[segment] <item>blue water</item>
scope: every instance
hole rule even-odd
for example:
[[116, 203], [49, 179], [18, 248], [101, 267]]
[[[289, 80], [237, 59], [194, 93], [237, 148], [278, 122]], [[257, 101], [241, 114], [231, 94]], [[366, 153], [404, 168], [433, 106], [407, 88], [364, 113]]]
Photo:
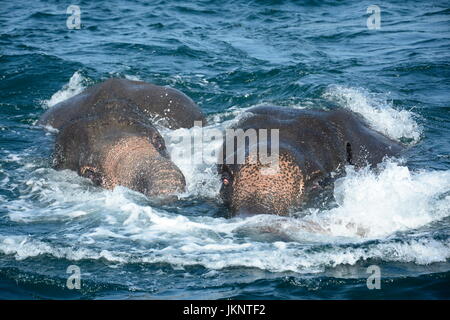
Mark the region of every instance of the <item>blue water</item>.
[[[0, 298], [5, 299], [323, 299], [446, 299], [450, 298], [450, 10], [448, 1], [339, 1], [168, 1], [15, 1], [2, 2], [0, 12]], [[210, 127], [225, 127], [252, 106], [270, 103], [292, 108], [327, 108], [332, 105], [358, 112], [377, 130], [410, 146], [403, 158], [386, 160], [377, 170], [347, 168], [347, 176], [335, 182], [333, 202], [287, 218], [272, 216], [226, 219], [217, 195], [219, 180], [211, 165], [194, 165], [178, 162], [188, 181], [188, 191], [173, 205], [159, 208], [143, 196], [126, 189], [102, 190], [71, 172], [50, 169], [53, 135], [34, 125], [41, 114], [56, 103], [112, 76], [136, 79], [177, 88], [192, 98], [207, 114]], [[381, 24], [379, 30], [368, 30], [366, 8], [374, 3], [381, 7]], [[71, 3], [81, 8], [81, 29], [68, 30], [66, 8]], [[81, 289], [68, 290], [66, 269], [73, 264], [81, 269]], [[377, 265], [381, 271], [381, 290], [367, 289], [368, 266]], [[172, 153], [181, 146], [167, 142]], [[178, 133], [166, 131], [167, 140]]]

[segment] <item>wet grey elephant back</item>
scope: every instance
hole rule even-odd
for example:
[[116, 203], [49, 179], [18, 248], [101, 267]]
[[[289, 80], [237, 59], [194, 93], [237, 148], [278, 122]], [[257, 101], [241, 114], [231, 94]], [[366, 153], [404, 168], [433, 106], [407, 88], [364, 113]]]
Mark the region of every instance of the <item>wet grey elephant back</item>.
[[139, 81], [133, 81], [125, 79], [110, 79], [87, 89], [81, 93], [58, 104], [53, 107], [41, 117], [39, 123], [45, 125], [49, 125], [57, 129], [62, 127], [66, 124], [81, 118], [96, 116], [100, 114], [106, 114], [110, 112], [125, 113], [131, 116], [135, 116], [142, 121], [148, 121], [152, 124], [158, 123], [171, 129], [184, 128], [188, 128], [192, 127], [195, 121], [204, 121], [204, 117], [200, 108], [187, 96], [183, 93], [175, 89], [151, 84]]
[[350, 111], [342, 109], [328, 110], [298, 109], [265, 106], [250, 109], [251, 116], [246, 118], [235, 126], [236, 128], [249, 129], [279, 129], [280, 144], [289, 147], [300, 159], [302, 158], [306, 161], [315, 163], [327, 171], [334, 170], [338, 164], [352, 164], [358, 166], [371, 165], [373, 166], [381, 162], [384, 157], [397, 155], [404, 149], [401, 144], [372, 129], [362, 117]]

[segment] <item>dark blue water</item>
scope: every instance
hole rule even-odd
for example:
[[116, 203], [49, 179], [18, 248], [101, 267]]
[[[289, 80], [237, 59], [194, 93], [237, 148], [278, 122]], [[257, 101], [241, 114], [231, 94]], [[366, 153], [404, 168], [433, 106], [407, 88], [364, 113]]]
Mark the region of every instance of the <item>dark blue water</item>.
[[[381, 1], [381, 29], [368, 30], [366, 9], [373, 1], [167, 1], [15, 1], [2, 2], [0, 12], [0, 298], [111, 299], [323, 299], [400, 298], [448, 299], [450, 295], [450, 10], [448, 1]], [[347, 176], [335, 182], [333, 206], [310, 208], [294, 217], [261, 216], [225, 219], [217, 195], [219, 182], [212, 165], [194, 165], [177, 161], [188, 181], [188, 190], [175, 205], [159, 208], [140, 195], [120, 187], [106, 192], [68, 171], [57, 172], [51, 169], [52, 136], [34, 124], [44, 111], [86, 87], [115, 75], [175, 87], [187, 94], [205, 110], [211, 127], [225, 127], [253, 105], [270, 103], [292, 108], [326, 108], [337, 105], [362, 114], [375, 129], [410, 146], [403, 158], [386, 160], [376, 171], [347, 169]], [[81, 30], [68, 30], [66, 9], [70, 3], [81, 8]], [[66, 288], [67, 266], [76, 265], [81, 269], [81, 290]], [[369, 290], [366, 285], [368, 266], [377, 265], [381, 271], [381, 290]], [[172, 153], [182, 146], [169, 142]], [[180, 133], [166, 131], [167, 139]]]

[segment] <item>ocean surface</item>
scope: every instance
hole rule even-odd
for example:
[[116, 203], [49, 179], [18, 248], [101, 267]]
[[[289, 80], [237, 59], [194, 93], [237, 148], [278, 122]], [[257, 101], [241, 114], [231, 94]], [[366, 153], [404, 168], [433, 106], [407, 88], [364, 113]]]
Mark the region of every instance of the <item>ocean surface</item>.
[[[0, 299], [450, 299], [450, 3], [446, 1], [278, 1], [274, 0], [226, 1], [27, 1], [3, 1], [0, 10]], [[194, 164], [175, 158], [187, 179], [188, 191], [173, 205], [157, 206], [141, 194], [119, 187], [111, 191], [101, 189], [72, 172], [52, 170], [51, 159], [54, 135], [37, 126], [35, 121], [48, 109], [91, 85], [112, 77], [136, 79], [177, 88], [192, 98], [207, 114], [209, 128], [225, 128], [254, 105], [273, 104], [291, 108], [347, 108], [363, 116], [373, 128], [409, 146], [402, 158], [387, 159], [375, 170], [346, 167], [347, 175], [335, 181], [332, 203], [308, 208], [289, 217], [263, 215], [228, 219], [218, 197], [220, 182], [212, 164]], [[68, 29], [66, 9], [71, 4], [80, 6], [80, 29]], [[367, 28], [367, 8], [375, 3], [381, 9], [379, 30]], [[68, 289], [69, 265], [80, 269], [81, 289]], [[368, 289], [367, 283], [372, 264], [380, 269], [380, 289]], [[184, 130], [164, 131], [171, 154], [183, 147], [172, 140]], [[218, 145], [205, 143], [209, 151]], [[320, 231], [309, 226], [319, 224]]]

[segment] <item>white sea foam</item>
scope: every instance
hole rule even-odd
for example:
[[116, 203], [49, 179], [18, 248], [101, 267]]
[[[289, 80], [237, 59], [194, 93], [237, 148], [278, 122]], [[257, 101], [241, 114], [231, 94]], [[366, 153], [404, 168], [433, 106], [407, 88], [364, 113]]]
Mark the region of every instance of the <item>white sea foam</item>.
[[[286, 243], [277, 242], [269, 243], [258, 242], [234, 243], [230, 240], [225, 239], [218, 243], [199, 242], [194, 244], [192, 237], [186, 237], [184, 244], [176, 240], [170, 245], [161, 249], [133, 250], [123, 251], [108, 247], [93, 249], [84, 247], [62, 246], [52, 245], [46, 242], [26, 236], [0, 236], [0, 253], [12, 255], [18, 260], [45, 254], [58, 258], [64, 258], [72, 260], [90, 259], [94, 260], [105, 259], [112, 262], [127, 263], [167, 263], [177, 266], [202, 265], [211, 269], [220, 269], [228, 267], [252, 267], [277, 272], [289, 271], [313, 273], [322, 271], [327, 267], [334, 267], [340, 265], [353, 265], [359, 261], [364, 261], [370, 259], [377, 259], [385, 261], [408, 262], [419, 264], [427, 264], [445, 261], [450, 258], [450, 244], [431, 239], [409, 240], [401, 242], [387, 242], [375, 244], [370, 244], [364, 247], [344, 246], [338, 246], [318, 247], [314, 250], [307, 246], [292, 242]], [[111, 236], [111, 232], [91, 235], [97, 243]], [[119, 240], [114, 234], [115, 242]]]
[[[22, 198], [8, 203], [9, 218], [18, 223], [35, 223], [47, 221], [65, 221], [79, 219], [80, 226], [65, 229], [63, 236], [69, 240], [54, 242], [51, 237], [44, 239], [27, 236], [0, 236], [0, 252], [22, 259], [43, 254], [74, 260], [85, 259], [106, 259], [112, 262], [123, 263], [139, 262], [150, 263], [163, 262], [178, 266], [199, 264], [212, 269], [218, 269], [235, 266], [259, 268], [272, 271], [321, 272], [324, 268], [344, 264], [352, 264], [369, 259], [426, 264], [445, 261], [450, 257], [450, 244], [446, 239], [438, 240], [428, 235], [421, 237], [395, 237], [396, 232], [406, 232], [445, 219], [450, 214], [450, 171], [413, 171], [397, 163], [388, 160], [378, 174], [368, 170], [355, 171], [349, 167], [347, 176], [336, 182], [335, 190], [338, 206], [328, 210], [316, 211], [302, 218], [262, 215], [245, 218], [226, 219], [203, 216], [190, 217], [153, 207], [142, 201], [139, 195], [125, 188], [119, 187], [112, 191], [95, 188], [86, 191], [87, 181], [68, 171], [58, 172], [48, 169], [36, 169], [33, 177], [27, 180], [28, 189]], [[26, 199], [37, 197], [46, 205], [40, 208]], [[133, 250], [125, 249], [131, 245]]]
[[356, 172], [353, 167], [347, 167], [347, 175], [335, 182], [334, 196], [338, 204], [336, 208], [310, 215], [306, 220], [317, 223], [329, 233], [335, 236], [362, 237], [385, 237], [396, 232], [417, 228], [450, 215], [450, 195], [446, 195], [450, 190], [450, 171], [426, 171], [412, 172], [406, 167], [392, 161], [388, 161], [382, 164], [383, 169], [377, 174], [367, 168]]
[[421, 136], [421, 128], [414, 119], [414, 114], [406, 110], [396, 110], [391, 103], [380, 97], [361, 88], [353, 88], [341, 86], [332, 86], [325, 92], [324, 97], [338, 102], [343, 107], [360, 114], [365, 118], [374, 129], [383, 133], [393, 139], [399, 139], [403, 138], [410, 139], [414, 142], [418, 142]]
[[[187, 196], [197, 195], [213, 198], [217, 196], [220, 188], [220, 180], [217, 174], [216, 166], [222, 141], [218, 136], [224, 133], [224, 130], [244, 117], [248, 115], [247, 110], [250, 108], [238, 108], [234, 107], [224, 113], [210, 116], [207, 120], [209, 125], [202, 127], [195, 126], [189, 129], [183, 128], [175, 130], [169, 130], [162, 127], [160, 131], [164, 138], [172, 160], [180, 169], [186, 178], [187, 186]], [[192, 139], [195, 139], [195, 147]]]
[[135, 75], [127, 75], [126, 73], [125, 77], [126, 79], [134, 81], [142, 81], [142, 79]]
[[53, 94], [51, 98], [47, 100], [43, 101], [43, 106], [47, 108], [55, 105], [80, 93], [85, 89], [87, 80], [78, 70], [71, 77], [68, 83], [63, 86], [60, 90]]
[[[217, 174], [215, 164], [219, 155], [217, 153], [221, 145], [221, 140], [212, 141], [202, 137], [203, 133], [211, 129], [220, 129], [215, 126], [207, 127], [194, 127], [190, 129], [162, 130], [163, 136], [167, 144], [168, 150], [171, 155], [172, 161], [178, 166], [185, 176], [187, 184], [187, 195], [199, 195], [213, 197], [217, 194], [220, 187], [220, 183], [219, 178], [213, 179]], [[202, 143], [195, 143], [191, 143], [191, 137], [196, 136]]]

